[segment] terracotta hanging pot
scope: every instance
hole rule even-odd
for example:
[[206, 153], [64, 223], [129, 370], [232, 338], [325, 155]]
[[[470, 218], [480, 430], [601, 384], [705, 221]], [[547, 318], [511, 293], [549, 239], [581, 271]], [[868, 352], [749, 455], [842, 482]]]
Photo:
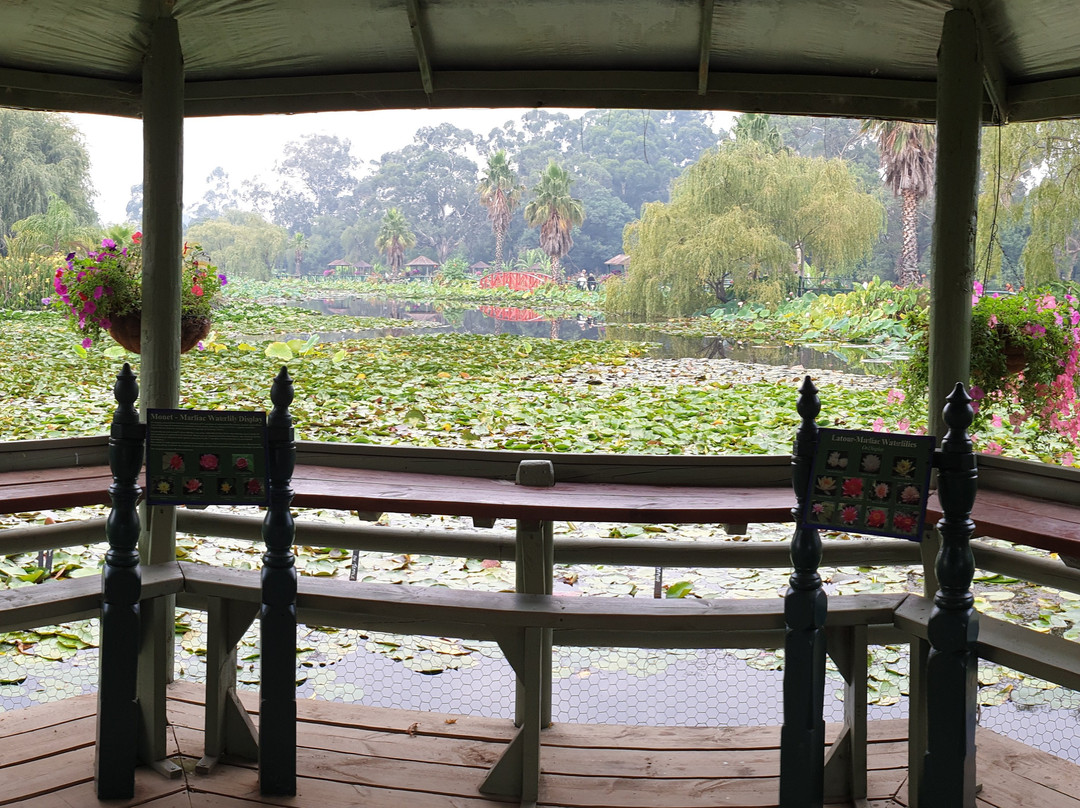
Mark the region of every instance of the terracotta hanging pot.
[[[109, 333], [116, 342], [129, 351], [138, 354], [141, 348], [141, 311], [135, 311], [112, 318]], [[187, 353], [209, 334], [212, 322], [210, 318], [196, 315], [186, 315], [181, 317], [180, 352]]]
[[1002, 325], [998, 324], [994, 327], [1001, 340], [1001, 350], [1005, 360], [1007, 373], [1014, 375], [1022, 372], [1027, 364], [1027, 355], [1025, 349], [1011, 340], [1007, 331]]

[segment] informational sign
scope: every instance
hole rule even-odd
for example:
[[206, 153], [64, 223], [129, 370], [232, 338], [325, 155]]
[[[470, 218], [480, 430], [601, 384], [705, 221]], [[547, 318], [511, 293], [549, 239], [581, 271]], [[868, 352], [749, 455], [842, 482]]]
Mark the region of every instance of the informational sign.
[[918, 541], [922, 538], [935, 441], [934, 437], [822, 428], [820, 432], [818, 446], [814, 458], [809, 488], [804, 501], [803, 523], [807, 526], [902, 538]]
[[268, 488], [266, 412], [149, 409], [147, 413], [146, 445], [147, 449], [146, 480], [147, 502], [152, 505], [268, 505]]

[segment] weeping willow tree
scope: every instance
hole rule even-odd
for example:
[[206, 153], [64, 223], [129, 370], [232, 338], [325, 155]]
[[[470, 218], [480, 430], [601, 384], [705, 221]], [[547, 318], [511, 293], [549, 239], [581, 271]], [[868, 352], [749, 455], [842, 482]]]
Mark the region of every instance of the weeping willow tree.
[[683, 316], [734, 298], [767, 302], [779, 301], [806, 270], [808, 259], [837, 273], [851, 268], [872, 249], [883, 227], [883, 206], [863, 189], [843, 161], [805, 158], [783, 151], [773, 152], [759, 142], [741, 140], [705, 155], [674, 182], [670, 202], [646, 204], [641, 219], [629, 225], [624, 234], [624, 249], [631, 259], [626, 279], [608, 288], [608, 311], [633, 314], [651, 320]]
[[978, 277], [985, 282], [996, 277], [1001, 271], [1003, 252], [1002, 232], [1008, 228], [1031, 229], [1020, 255], [1024, 284], [1031, 288], [1051, 281], [1080, 278], [1080, 146], [1080, 120], [1062, 120], [1015, 124], [997, 128], [984, 135], [982, 151], [982, 182], [979, 200], [977, 245]]

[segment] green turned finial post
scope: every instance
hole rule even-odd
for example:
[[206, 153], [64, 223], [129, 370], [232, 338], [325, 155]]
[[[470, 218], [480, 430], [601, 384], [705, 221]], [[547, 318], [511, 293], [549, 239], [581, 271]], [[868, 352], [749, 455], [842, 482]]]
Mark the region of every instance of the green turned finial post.
[[785, 598], [785, 662], [783, 686], [784, 720], [781, 736], [780, 801], [782, 808], [807, 808], [823, 805], [825, 732], [823, 716], [825, 670], [825, 627], [827, 599], [818, 570], [822, 552], [818, 529], [803, 527], [801, 513], [810, 479], [818, 438], [816, 419], [821, 409], [817, 389], [807, 375], [799, 391], [797, 408], [801, 421], [793, 447], [792, 476], [797, 505], [792, 511], [796, 525], [791, 546], [793, 570]]
[[977, 490], [977, 462], [967, 431], [973, 419], [971, 399], [959, 382], [947, 398], [942, 414], [948, 430], [935, 458], [938, 471], [938, 493], [943, 515], [936, 526], [942, 542], [935, 565], [939, 583], [927, 629], [931, 649], [926, 665], [927, 713], [927, 747], [919, 796], [920, 808], [973, 808], [976, 804], [975, 752], [978, 617], [971, 588], [975, 565], [969, 543], [975, 527], [970, 517]]
[[106, 535], [109, 545], [103, 565], [100, 631], [98, 714], [95, 772], [98, 799], [133, 798], [139, 718], [136, 696], [140, 627], [139, 603], [141, 594], [141, 577], [137, 545], [140, 532], [140, 521], [136, 505], [142, 491], [137, 481], [143, 464], [145, 431], [135, 407], [139, 392], [136, 376], [125, 362], [114, 386], [114, 396], [117, 403], [110, 430], [109, 459], [113, 482], [109, 489], [112, 507], [106, 522]]
[[263, 523], [262, 536], [266, 544], [262, 573], [260, 718], [259, 733], [259, 774], [260, 792], [265, 795], [296, 795], [296, 606], [297, 578], [292, 550], [295, 528], [290, 506], [293, 496], [291, 485], [296, 453], [293, 425], [288, 409], [294, 397], [293, 383], [284, 366], [273, 382], [271, 393], [273, 408], [268, 419], [269, 504]]

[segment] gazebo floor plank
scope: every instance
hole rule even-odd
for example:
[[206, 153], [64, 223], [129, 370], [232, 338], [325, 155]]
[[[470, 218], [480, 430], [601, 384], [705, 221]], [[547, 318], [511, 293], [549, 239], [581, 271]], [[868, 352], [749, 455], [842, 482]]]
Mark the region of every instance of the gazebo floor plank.
[[[257, 808], [262, 805], [326, 808], [488, 808], [509, 803], [480, 795], [477, 788], [513, 733], [509, 720], [367, 707], [306, 700], [298, 701], [297, 797], [261, 797], [254, 762], [225, 759], [208, 775], [195, 775], [193, 767], [202, 753], [202, 686], [179, 683], [169, 686], [169, 751], [184, 766], [185, 777], [168, 781], [146, 768], [137, 769], [135, 799], [99, 803], [117, 808]], [[778, 729], [774, 727], [694, 728], [559, 724], [546, 731], [539, 808], [703, 808], [721, 805], [748, 808], [775, 808], [778, 794]], [[0, 715], [0, 807], [69, 808], [98, 805], [93, 784], [95, 696], [84, 696]], [[1080, 808], [1080, 767], [984, 729], [978, 729], [979, 808]], [[868, 808], [907, 808], [905, 721], [873, 721], [869, 728]], [[258, 707], [252, 693], [240, 698], [251, 709]]]

